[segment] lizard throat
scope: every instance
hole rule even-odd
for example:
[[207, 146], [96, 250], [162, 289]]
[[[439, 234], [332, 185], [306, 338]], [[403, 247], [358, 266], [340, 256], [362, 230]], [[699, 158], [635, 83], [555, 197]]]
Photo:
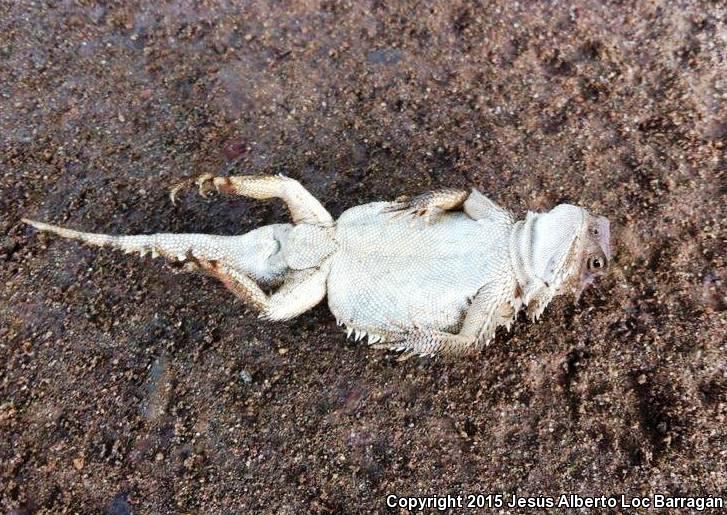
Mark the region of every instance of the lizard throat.
[[[534, 247], [536, 240], [536, 223], [541, 214], [528, 212], [526, 219], [515, 223], [510, 235], [509, 246], [510, 261], [512, 269], [522, 295], [522, 303], [528, 306], [533, 299], [537, 299], [542, 311], [547, 304], [561, 289], [571, 263], [575, 248], [578, 244], [579, 238], [575, 235], [566, 252], [551, 258], [552, 262], [547, 268], [553, 272], [542, 278], [533, 267], [532, 259], [536, 251]], [[574, 232], [579, 233], [580, 229]]]

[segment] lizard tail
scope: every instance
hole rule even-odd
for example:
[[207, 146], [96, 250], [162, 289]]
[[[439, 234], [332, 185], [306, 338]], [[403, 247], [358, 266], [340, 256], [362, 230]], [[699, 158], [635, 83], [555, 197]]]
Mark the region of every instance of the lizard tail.
[[119, 236], [104, 234], [83, 232], [45, 223], [23, 218], [22, 221], [41, 231], [52, 233], [65, 238], [79, 241], [95, 246], [116, 248], [128, 253], [138, 252], [142, 257], [150, 252], [154, 258], [160, 255], [172, 260], [186, 261], [189, 257], [196, 239], [206, 235], [186, 234], [160, 234]]
[[178, 263], [188, 270], [203, 269], [214, 272], [216, 276], [221, 276], [220, 269], [228, 270], [228, 275], [244, 275], [264, 284], [274, 284], [289, 270], [281, 250], [291, 226], [287, 224], [276, 224], [262, 227], [243, 235], [230, 236], [190, 233], [185, 234], [163, 233], [144, 235], [113, 235], [83, 232], [24, 218], [23, 221], [39, 230], [52, 233], [62, 237], [96, 246], [116, 248], [127, 253], [137, 253], [141, 256], [150, 254], [154, 257], [162, 256], [174, 263]]

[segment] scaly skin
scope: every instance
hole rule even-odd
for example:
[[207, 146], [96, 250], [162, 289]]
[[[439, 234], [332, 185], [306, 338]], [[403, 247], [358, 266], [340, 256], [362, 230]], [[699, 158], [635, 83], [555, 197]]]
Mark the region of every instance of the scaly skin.
[[[94, 245], [119, 248], [128, 252], [150, 253], [183, 263], [185, 268], [200, 270], [220, 279], [232, 292], [257, 309], [266, 320], [287, 320], [307, 311], [328, 295], [328, 305], [338, 321], [357, 340], [367, 337], [370, 345], [404, 352], [403, 357], [441, 353], [464, 354], [476, 351], [492, 339], [498, 326], [510, 326], [520, 309], [525, 307], [531, 319], [537, 319], [554, 296], [573, 289], [577, 294], [608, 267], [610, 256], [608, 220], [592, 216], [583, 207], [561, 204], [547, 213], [529, 213], [522, 222], [478, 192], [448, 189], [425, 193], [412, 199], [373, 203], [351, 208], [335, 221], [320, 203], [296, 181], [282, 176], [259, 176], [215, 177], [209, 174], [176, 185], [171, 192], [172, 202], [180, 191], [194, 183], [202, 195], [215, 191], [258, 199], [281, 198], [288, 206], [294, 223], [265, 226], [243, 235], [230, 237], [199, 234], [160, 234], [144, 236], [115, 236], [80, 232], [29, 220], [24, 220], [38, 229]], [[265, 287], [278, 287], [273, 294], [264, 293]]]

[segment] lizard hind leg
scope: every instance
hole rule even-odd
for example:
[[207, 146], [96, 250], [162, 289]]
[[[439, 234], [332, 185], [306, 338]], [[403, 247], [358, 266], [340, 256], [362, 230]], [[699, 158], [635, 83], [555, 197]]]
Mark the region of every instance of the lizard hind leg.
[[170, 192], [170, 197], [173, 203], [179, 191], [193, 184], [197, 186], [202, 197], [213, 190], [223, 193], [243, 196], [260, 200], [275, 198], [281, 199], [286, 203], [295, 224], [304, 223], [327, 226], [333, 224], [333, 218], [319, 201], [296, 180], [281, 175], [245, 176], [215, 176], [211, 174], [203, 174], [196, 178], [184, 181], [173, 187]]
[[279, 289], [268, 296], [255, 281], [248, 276], [215, 261], [199, 260], [195, 264], [209, 275], [218, 279], [239, 298], [259, 311], [259, 317], [268, 321], [285, 321], [293, 318], [312, 308], [320, 302], [325, 295], [325, 290], [327, 274], [325, 269], [293, 270], [286, 274], [285, 281]]

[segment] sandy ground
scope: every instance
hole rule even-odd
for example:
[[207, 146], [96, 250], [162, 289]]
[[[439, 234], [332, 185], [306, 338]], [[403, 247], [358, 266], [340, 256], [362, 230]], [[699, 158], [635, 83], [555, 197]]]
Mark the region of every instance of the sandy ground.
[[[386, 495], [478, 494], [727, 495], [727, 357], [725, 345], [725, 139], [727, 135], [727, 33], [725, 4], [718, 2], [465, 2], [230, 1], [118, 2], [0, 2], [0, 511], [8, 513], [292, 513], [384, 512]], [[570, 298], [556, 301], [536, 325], [521, 320], [474, 359], [424, 359], [398, 363], [388, 354], [346, 342], [325, 304], [287, 324], [265, 325], [218, 283], [197, 275], [176, 275], [161, 263], [45, 237], [19, 222], [22, 215], [93, 231], [121, 233], [180, 232], [240, 233], [287, 217], [281, 204], [185, 196], [176, 208], [167, 199], [168, 186], [185, 176], [224, 170], [236, 158], [234, 173], [285, 173], [301, 181], [336, 215], [353, 205], [444, 186], [475, 186], [519, 215], [567, 200], [611, 218], [616, 253], [612, 271], [574, 305]]]

